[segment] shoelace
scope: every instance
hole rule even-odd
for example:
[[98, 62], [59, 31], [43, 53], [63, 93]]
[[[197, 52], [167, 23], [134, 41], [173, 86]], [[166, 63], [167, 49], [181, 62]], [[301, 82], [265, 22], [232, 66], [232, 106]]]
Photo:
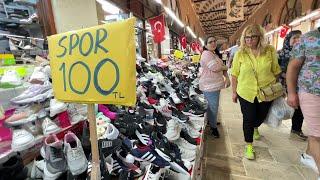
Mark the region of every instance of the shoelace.
[[63, 157], [63, 153], [62, 150], [52, 147], [50, 147], [50, 152], [52, 153], [50, 153], [53, 159], [63, 158], [61, 157]]

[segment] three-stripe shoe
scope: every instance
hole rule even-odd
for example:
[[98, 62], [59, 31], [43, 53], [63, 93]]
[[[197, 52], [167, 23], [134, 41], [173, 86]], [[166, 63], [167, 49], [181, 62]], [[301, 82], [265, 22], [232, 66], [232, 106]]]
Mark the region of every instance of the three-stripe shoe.
[[139, 161], [146, 161], [156, 165], [163, 168], [164, 167], [168, 167], [170, 166], [169, 162], [168, 162], [158, 155], [155, 150], [151, 149], [151, 147], [149, 146], [142, 146], [136, 145], [131, 152], [132, 155]]

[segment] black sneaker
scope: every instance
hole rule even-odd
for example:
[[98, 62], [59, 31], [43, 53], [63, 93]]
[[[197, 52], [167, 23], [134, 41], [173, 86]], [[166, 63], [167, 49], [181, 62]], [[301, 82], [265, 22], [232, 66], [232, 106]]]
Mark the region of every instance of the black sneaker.
[[143, 123], [138, 124], [137, 129], [136, 127], [135, 133], [138, 138], [142, 144], [147, 145], [150, 140], [150, 136], [153, 131], [154, 131], [154, 127], [151, 125], [145, 122]]
[[4, 163], [0, 165], [0, 180], [23, 180], [27, 179], [28, 170], [23, 164], [22, 160], [20, 156], [14, 156], [12, 157]]
[[[201, 109], [192, 108], [192, 105], [191, 106], [188, 102], [185, 106], [185, 107], [182, 111], [182, 113], [186, 115], [191, 116], [203, 117], [205, 112], [206, 111], [199, 110]], [[195, 105], [193, 106], [194, 108], [195, 106]]]
[[172, 116], [174, 116], [178, 118], [182, 121], [185, 122], [189, 120], [189, 117], [188, 116], [184, 114], [180, 111], [175, 108], [172, 108]]
[[154, 112], [155, 122], [156, 129], [157, 131], [162, 133], [165, 134], [167, 130], [166, 125], [167, 125], [167, 121], [165, 117], [160, 113], [156, 112]]
[[185, 166], [181, 158], [181, 154], [179, 149], [178, 146], [173, 143], [169, 142], [167, 138], [160, 133], [158, 132], [153, 132], [151, 136], [153, 143], [155, 147], [155, 151], [164, 159], [170, 163], [171, 168], [181, 173], [188, 174], [188, 170]]
[[180, 133], [180, 137], [181, 137], [191, 144], [196, 145], [197, 145], [197, 141], [193, 138], [186, 132], [183, 130], [182, 129]]
[[100, 155], [103, 155], [104, 157], [108, 157], [109, 155], [114, 153], [118, 150], [119, 150], [122, 145], [122, 140], [121, 140], [118, 138], [114, 140], [103, 139], [99, 139], [98, 141], [98, 145], [100, 153]]
[[219, 132], [217, 128], [211, 128], [212, 133], [213, 137], [217, 138], [221, 137], [220, 136]]

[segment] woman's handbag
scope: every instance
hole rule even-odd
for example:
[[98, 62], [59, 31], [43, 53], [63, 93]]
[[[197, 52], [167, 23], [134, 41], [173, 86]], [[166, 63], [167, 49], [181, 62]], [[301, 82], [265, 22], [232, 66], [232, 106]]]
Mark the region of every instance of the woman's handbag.
[[[272, 101], [280, 97], [284, 94], [284, 89], [281, 83], [280, 82], [276, 82], [274, 83], [273, 83], [264, 87], [260, 88], [259, 84], [256, 85], [258, 85], [258, 98], [262, 101]], [[253, 71], [256, 79], [258, 84], [258, 79], [257, 73], [255, 69], [252, 61], [249, 55], [250, 61], [252, 68]]]

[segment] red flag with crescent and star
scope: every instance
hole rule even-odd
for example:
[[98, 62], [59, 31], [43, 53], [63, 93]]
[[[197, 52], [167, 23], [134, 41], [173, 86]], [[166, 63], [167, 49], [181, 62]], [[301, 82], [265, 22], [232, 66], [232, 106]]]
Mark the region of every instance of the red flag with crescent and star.
[[179, 37], [180, 43], [183, 49], [186, 49], [187, 45], [187, 39], [184, 33], [183, 35], [182, 35]]
[[164, 39], [165, 41], [165, 22], [164, 15], [160, 15], [149, 19], [149, 21], [151, 28], [153, 36], [154, 42], [157, 43], [161, 43]]

